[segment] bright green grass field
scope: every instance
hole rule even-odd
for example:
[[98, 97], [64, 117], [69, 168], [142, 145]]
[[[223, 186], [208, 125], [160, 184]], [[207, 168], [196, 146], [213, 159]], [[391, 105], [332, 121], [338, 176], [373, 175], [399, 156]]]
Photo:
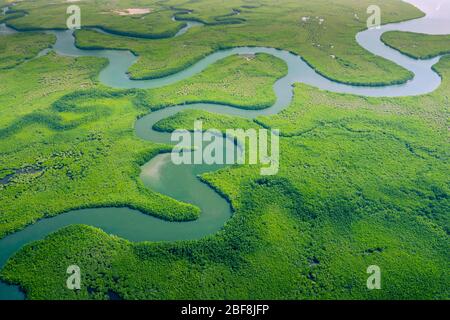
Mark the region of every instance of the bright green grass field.
[[417, 59], [428, 59], [440, 55], [450, 53], [450, 35], [430, 35], [408, 32], [401, 32], [391, 31], [383, 34], [381, 38], [382, 41], [389, 46], [394, 48], [405, 54]]
[[[3, 279], [20, 284], [31, 299], [106, 299], [111, 291], [126, 299], [235, 299], [244, 298], [285, 299], [448, 299], [450, 284], [448, 276], [449, 254], [449, 127], [450, 57], [444, 57], [435, 67], [444, 79], [441, 87], [431, 94], [405, 98], [366, 98], [323, 91], [304, 85], [296, 85], [294, 99], [289, 108], [277, 115], [251, 121], [201, 112], [185, 112], [157, 124], [164, 131], [180, 125], [188, 128], [194, 119], [202, 118], [205, 128], [270, 127], [282, 129], [280, 171], [276, 177], [261, 177], [257, 167], [240, 166], [206, 174], [202, 177], [229, 198], [236, 212], [221, 231], [202, 240], [171, 243], [132, 243], [87, 226], [70, 226], [24, 248], [9, 261], [1, 273]], [[35, 175], [22, 175], [10, 185], [1, 187], [1, 223], [3, 235], [46, 215], [52, 215], [71, 208], [92, 205], [130, 204], [148, 213], [171, 219], [188, 219], [197, 216], [195, 209], [142, 188], [138, 178], [139, 164], [165, 147], [136, 139], [132, 126], [136, 117], [149, 111], [155, 91], [114, 91], [105, 89], [95, 83], [95, 77], [104, 62], [98, 59], [77, 59], [63, 58], [50, 54], [1, 73], [5, 80], [0, 98], [1, 147], [1, 168], [18, 168], [28, 165], [43, 166], [45, 170]], [[233, 79], [247, 83], [265, 74], [265, 80], [254, 84], [262, 105], [271, 102], [274, 96], [267, 95], [267, 86], [278, 78], [283, 67], [272, 68], [280, 63], [277, 59], [258, 54], [253, 61], [231, 56], [196, 76], [171, 88], [188, 92], [183, 100], [197, 100], [196, 93], [201, 83], [201, 95], [247, 106], [245, 95], [233, 97], [224, 85], [218, 87], [220, 70], [239, 73], [245, 70], [244, 75], [228, 75]], [[82, 289], [76, 292], [65, 289], [66, 269], [74, 260], [83, 270]], [[382, 272], [382, 290], [369, 291], [366, 287], [367, 265], [379, 265]], [[66, 200], [49, 202], [48, 198], [59, 199], [63, 191]], [[166, 104], [178, 103], [169, 97]]]

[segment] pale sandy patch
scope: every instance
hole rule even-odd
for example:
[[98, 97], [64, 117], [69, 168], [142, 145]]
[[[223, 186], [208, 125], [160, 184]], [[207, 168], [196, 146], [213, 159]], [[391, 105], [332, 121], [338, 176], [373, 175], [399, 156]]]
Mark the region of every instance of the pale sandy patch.
[[122, 16], [131, 15], [140, 15], [144, 14], [151, 13], [153, 10], [149, 8], [127, 8], [129, 9], [119, 10], [114, 10], [113, 12], [117, 14]]
[[248, 61], [253, 60], [255, 58], [255, 54], [240, 54], [240, 56], [241, 56], [247, 60]]
[[171, 156], [168, 152], [168, 154], [160, 154], [156, 156], [151, 160], [148, 163], [144, 164], [141, 168], [141, 177], [143, 177], [150, 178], [154, 180], [159, 180], [161, 175], [161, 170], [165, 164], [171, 160]]

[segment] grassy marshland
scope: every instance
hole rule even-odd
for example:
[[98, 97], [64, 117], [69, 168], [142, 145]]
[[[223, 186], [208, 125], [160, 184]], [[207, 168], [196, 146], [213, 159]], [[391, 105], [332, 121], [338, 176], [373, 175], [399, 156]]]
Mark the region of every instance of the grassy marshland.
[[0, 44], [0, 70], [11, 68], [27, 60], [35, 57], [42, 50], [49, 47], [55, 40], [55, 36], [47, 34], [27, 33], [29, 34], [15, 34], [2, 37]]
[[[77, 45], [84, 48], [110, 48], [129, 49], [139, 55], [139, 61], [130, 68], [131, 76], [137, 79], [159, 77], [181, 70], [194, 63], [203, 57], [219, 49], [238, 46], [266, 46], [285, 49], [300, 55], [321, 74], [338, 81], [356, 84], [370, 84], [375, 85], [404, 82], [412, 77], [411, 73], [392, 62], [372, 55], [360, 47], [354, 39], [355, 34], [366, 27], [366, 10], [368, 5], [373, 3], [367, 0], [359, 1], [341, 0], [339, 6], [330, 6], [327, 0], [306, 2], [299, 6], [297, 1], [283, 0], [282, 2], [262, 1], [249, 8], [243, 8], [239, 17], [246, 18], [244, 23], [217, 25], [192, 28], [183, 36], [172, 39], [153, 40], [112, 36], [88, 30], [77, 31]], [[400, 1], [377, 1], [382, 10], [384, 23], [414, 18], [423, 15], [417, 9]], [[186, 8], [196, 4], [185, 3]], [[306, 21], [302, 21], [302, 17], [311, 17]]]
[[164, 106], [181, 104], [185, 102], [210, 102], [234, 105], [241, 108], [252, 109], [257, 109], [269, 107], [274, 103], [276, 98], [272, 88], [274, 80], [283, 77], [287, 72], [287, 66], [282, 60], [266, 54], [258, 54], [251, 58], [241, 55], [236, 55], [219, 61], [208, 67], [201, 73], [183, 81], [161, 88], [149, 90], [148, 95], [148, 103], [154, 108], [164, 107]]
[[408, 32], [401, 32], [391, 31], [383, 34], [381, 38], [383, 42], [389, 46], [394, 48], [407, 55], [417, 59], [426, 59], [441, 55], [450, 53], [450, 35], [430, 35]]

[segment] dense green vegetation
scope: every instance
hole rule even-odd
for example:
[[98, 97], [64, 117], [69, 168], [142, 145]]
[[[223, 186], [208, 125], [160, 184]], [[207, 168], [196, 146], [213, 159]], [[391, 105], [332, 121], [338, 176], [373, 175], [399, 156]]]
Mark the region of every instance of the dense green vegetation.
[[[236, 167], [204, 175], [204, 179], [223, 192], [230, 198], [236, 211], [223, 230], [202, 240], [172, 243], [131, 243], [87, 226], [72, 226], [59, 231], [38, 242], [29, 245], [11, 259], [2, 272], [2, 278], [21, 283], [30, 298], [56, 298], [60, 299], [107, 298], [110, 290], [127, 299], [204, 298], [369, 298], [428, 299], [449, 298], [447, 271], [449, 240], [448, 140], [446, 123], [450, 82], [450, 58], [443, 58], [437, 68], [444, 78], [442, 86], [433, 94], [406, 98], [366, 98], [326, 92], [304, 85], [295, 87], [295, 98], [291, 106], [279, 115], [259, 118], [253, 123], [246, 121], [246, 125], [279, 127], [283, 131], [280, 172], [276, 177], [260, 178], [257, 168]], [[61, 270], [75, 261], [83, 270], [83, 289], [75, 292], [62, 288], [66, 276]], [[224, 117], [221, 125], [217, 115], [188, 111], [186, 124], [180, 116], [172, 119], [188, 127], [193, 118], [201, 117], [208, 127], [228, 128], [232, 117]], [[379, 264], [383, 273], [383, 290], [368, 291], [365, 286], [366, 269], [369, 264]], [[86, 105], [114, 106], [114, 113], [136, 114], [131, 105], [123, 99], [129, 94], [103, 102], [96, 94], [94, 104], [86, 98]], [[125, 119], [114, 118], [116, 123], [108, 129], [130, 137], [126, 139], [129, 153], [131, 140], [137, 146], [131, 132], [120, 128], [120, 123], [130, 122], [130, 117]], [[122, 159], [122, 170], [131, 159]], [[114, 148], [112, 154], [127, 155]], [[111, 145], [121, 144], [116, 135], [114, 141]], [[34, 270], [44, 270], [37, 276]]]
[[[161, 149], [134, 137], [132, 125], [138, 115], [146, 110], [135, 104], [137, 92], [113, 93], [92, 91], [93, 79], [105, 62], [91, 58], [69, 59], [50, 54], [10, 70], [2, 71], [0, 103], [1, 125], [0, 135], [2, 140], [0, 167], [4, 176], [13, 169], [32, 167], [40, 168], [39, 173], [18, 175], [5, 185], [0, 185], [1, 198], [0, 207], [0, 236], [25, 226], [40, 218], [57, 214], [75, 208], [106, 206], [129, 206], [171, 220], [185, 220], [197, 217], [198, 209], [147, 190], [137, 178], [140, 170], [139, 165], [144, 163]], [[80, 88], [84, 90], [65, 95]]]
[[[8, 24], [13, 27], [20, 30], [51, 29], [66, 29], [66, 21], [69, 15], [65, 12], [70, 4], [74, 4], [80, 7], [81, 11], [81, 22], [83, 27], [98, 27], [109, 32], [125, 35], [130, 35], [151, 38], [159, 38], [172, 36], [185, 25], [185, 23], [173, 21], [171, 19], [175, 11], [159, 4], [158, 1], [124, 1], [114, 2], [103, 0], [93, 2], [91, 1], [78, 1], [74, 3], [69, 3], [65, 0], [57, 0], [50, 3], [45, 0], [39, 0], [35, 1], [27, 1], [19, 2], [12, 8], [7, 17], [13, 14], [19, 17], [13, 20], [8, 19]], [[137, 8], [141, 8], [150, 9], [149, 13], [134, 15], [119, 14], [128, 8]]]
[[381, 38], [385, 44], [411, 57], [418, 59], [428, 59], [440, 55], [450, 53], [450, 35], [429, 35], [410, 32], [401, 32], [391, 31], [383, 34]]
[[[77, 208], [105, 206], [128, 206], [168, 220], [194, 220], [199, 214], [198, 208], [184, 204], [146, 189], [138, 178], [141, 165], [166, 147], [143, 141], [134, 136], [133, 123], [137, 117], [149, 111], [175, 102], [168, 94], [172, 91], [186, 92], [187, 97], [179, 96], [180, 101], [194, 101], [193, 94], [197, 92], [214, 100], [246, 106], [269, 105], [275, 98], [270, 86], [287, 71], [282, 60], [266, 55], [256, 55], [251, 61], [241, 56], [231, 56], [212, 65], [201, 74], [159, 90], [139, 91], [135, 90], [113, 91], [98, 87], [94, 78], [105, 62], [94, 58], [65, 59], [52, 53], [13, 69], [2, 72], [4, 80], [1, 84], [0, 105], [0, 135], [1, 141], [0, 179], [17, 170], [31, 167], [39, 170], [30, 174], [19, 174], [13, 177], [7, 185], [0, 184], [2, 200], [0, 204], [0, 236], [12, 232], [40, 218]], [[251, 89], [251, 97], [239, 88]], [[61, 199], [48, 203], [47, 199]], [[76, 91], [80, 87], [85, 89]]]
[[[245, 8], [236, 4], [233, 8], [240, 8], [241, 12], [239, 16], [245, 18], [245, 23], [208, 26], [192, 28], [183, 36], [172, 39], [153, 40], [121, 37], [99, 33], [91, 30], [82, 30], [76, 33], [78, 46], [85, 48], [109, 48], [130, 49], [139, 56], [139, 61], [130, 68], [131, 76], [136, 79], [145, 78], [160, 77], [183, 69], [209, 54], [219, 49], [239, 46], [265, 46], [285, 49], [300, 55], [320, 73], [337, 81], [360, 84], [362, 83], [376, 85], [403, 82], [411, 78], [413, 74], [393, 63], [368, 53], [357, 44], [354, 35], [366, 27], [366, 9], [373, 1], [361, 1], [341, 0], [339, 6], [330, 6], [328, 1], [323, 0], [306, 2], [299, 6], [296, 0], [266, 1], [242, 2]], [[419, 17], [423, 14], [413, 7], [400, 1], [384, 1], [377, 1], [383, 12], [383, 23]], [[198, 8], [200, 16], [206, 15], [210, 8], [216, 7], [208, 2], [208, 6], [203, 2], [186, 2], [182, 7], [188, 9], [192, 6], [203, 5], [202, 9]], [[217, 7], [223, 7], [224, 1], [217, 0]], [[304, 16], [311, 17], [307, 22], [301, 21]], [[224, 2], [230, 5], [238, 0]]]
[[[107, 299], [110, 291], [125, 299], [448, 299], [450, 295], [449, 264], [450, 233], [449, 134], [450, 56], [445, 56], [435, 67], [444, 80], [434, 93], [421, 96], [394, 98], [371, 98], [332, 93], [302, 84], [295, 85], [292, 104], [279, 114], [250, 120], [199, 111], [185, 111], [157, 123], [156, 129], [168, 131], [181, 127], [189, 129], [197, 118], [203, 120], [205, 128], [276, 128], [281, 130], [280, 171], [277, 176], [261, 177], [257, 167], [235, 166], [201, 176], [230, 200], [236, 212], [221, 231], [200, 240], [169, 243], [133, 243], [89, 226], [73, 225], [49, 235], [46, 239], [29, 244], [12, 257], [0, 274], [2, 279], [23, 286], [29, 299]], [[241, 56], [232, 56], [216, 63], [194, 77], [163, 88], [148, 90], [111, 90], [99, 85], [97, 75], [107, 61], [95, 58], [66, 58], [52, 53], [0, 71], [0, 179], [12, 175], [6, 184], [0, 183], [0, 238], [37, 220], [76, 208], [104, 206], [128, 206], [168, 220], [189, 220], [198, 217], [199, 209], [146, 189], [138, 178], [141, 165], [167, 147], [136, 138], [133, 127], [136, 118], [152, 110], [183, 102], [214, 101], [247, 108], [267, 106], [273, 102], [272, 83], [286, 72], [285, 64], [273, 57], [260, 54], [249, 60]], [[324, 1], [313, 1], [299, 11], [293, 1], [274, 6], [267, 1], [241, 1], [231, 0], [208, 10], [204, 2], [167, 1], [183, 13], [214, 25], [190, 30], [185, 36], [169, 40], [149, 40], [103, 35], [90, 31], [80, 31], [77, 35], [82, 46], [106, 46], [132, 49], [140, 54], [140, 60], [131, 70], [136, 77], [160, 75], [179, 68], [218, 47], [242, 44], [271, 45], [297, 51], [322, 72], [341, 81], [389, 82], [408, 77], [408, 73], [393, 64], [367, 54], [354, 43], [354, 34], [365, 22], [346, 17], [345, 28], [340, 16], [364, 15], [367, 3], [342, 0], [342, 6], [327, 8]], [[295, 26], [293, 33], [284, 27], [286, 19], [298, 20], [302, 15], [325, 17], [325, 27], [335, 32], [316, 33], [319, 25]], [[78, 291], [66, 290], [67, 266], [76, 263], [82, 269], [82, 288]], [[26, 1], [17, 5], [30, 13], [27, 17], [11, 21], [32, 27], [39, 23], [39, 5]], [[366, 290], [367, 265], [379, 265], [382, 272], [382, 290]], [[384, 19], [399, 20], [419, 14], [415, 9], [395, 1], [382, 1], [383, 8], [406, 7], [402, 14], [387, 13]], [[304, 43], [331, 40], [339, 59], [327, 60], [332, 47], [308, 47]], [[114, 22], [122, 30], [133, 29], [133, 20]], [[53, 25], [53, 7], [49, 5], [46, 24]], [[437, 45], [430, 45], [424, 55], [435, 54]], [[228, 20], [227, 32], [214, 22]], [[264, 20], [274, 22], [269, 26], [257, 25]], [[138, 6], [145, 1], [134, 1], [132, 6]], [[424, 37], [419, 40], [427, 43], [432, 38]], [[238, 8], [241, 14], [228, 15]], [[206, 38], [217, 42], [205, 45]], [[26, 51], [17, 44], [18, 53]]]
[[[22, 30], [47, 29], [65, 29], [67, 16], [66, 10], [69, 5], [73, 4], [80, 7], [82, 15], [82, 26], [87, 27], [97, 27], [114, 34], [146, 38], [169, 38], [187, 24], [182, 20], [197, 20], [209, 25], [240, 23], [246, 20], [238, 16], [238, 10], [233, 9], [244, 5], [246, 1], [234, 1], [220, 2], [220, 6], [212, 6], [207, 2], [189, 4], [185, 7], [185, 1], [168, 1], [142, 0], [136, 1], [124, 0], [113, 2], [107, 0], [87, 1], [76, 1], [58, 0], [50, 2], [45, 0], [38, 0], [34, 1], [25, 1], [17, 2], [15, 6], [11, 7], [10, 12], [4, 17], [0, 17], [0, 22], [15, 19], [9, 23], [12, 27]], [[133, 14], [127, 13], [128, 8], [144, 9], [148, 12]], [[176, 22], [171, 17], [176, 17]]]
[[51, 46], [55, 39], [54, 35], [44, 34], [29, 33], [27, 34], [15, 34], [2, 37], [2, 41], [0, 43], [0, 70], [3, 69], [11, 68], [21, 63], [26, 60], [33, 58], [42, 50]]
[[182, 104], [186, 102], [211, 102], [232, 105], [249, 109], [258, 109], [268, 107], [274, 103], [276, 98], [272, 88], [273, 80], [280, 78], [287, 73], [287, 66], [282, 60], [266, 54], [258, 54], [252, 57], [241, 55], [237, 55], [221, 60], [210, 66], [203, 72], [186, 80], [161, 88], [150, 90], [148, 102], [154, 108], [158, 108], [170, 105]]

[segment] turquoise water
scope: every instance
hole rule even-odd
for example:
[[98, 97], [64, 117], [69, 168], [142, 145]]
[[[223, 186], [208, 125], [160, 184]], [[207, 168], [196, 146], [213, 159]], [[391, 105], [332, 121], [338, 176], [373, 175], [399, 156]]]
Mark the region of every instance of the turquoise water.
[[[182, 110], [194, 109], [249, 118], [277, 113], [289, 105], [292, 98], [292, 83], [301, 82], [335, 92], [340, 92], [371, 96], [403, 96], [424, 94], [433, 91], [440, 85], [441, 79], [430, 67], [438, 61], [439, 57], [427, 60], [414, 60], [384, 45], [379, 38], [383, 32], [391, 30], [411, 31], [433, 33], [450, 33], [450, 26], [441, 20], [448, 17], [445, 5], [440, 15], [434, 11], [426, 11], [427, 16], [420, 19], [383, 26], [379, 29], [367, 30], [357, 34], [356, 39], [361, 46], [414, 72], [415, 76], [412, 80], [400, 85], [377, 87], [351, 86], [331, 81], [318, 74], [298, 56], [286, 51], [262, 47], [242, 47], [218, 51], [208, 56], [181, 72], [158, 79], [133, 81], [129, 79], [126, 72], [131, 65], [136, 62], [137, 57], [128, 51], [106, 50], [80, 50], [74, 46], [74, 39], [71, 31], [47, 31], [58, 38], [52, 49], [59, 54], [69, 56], [95, 56], [109, 59], [109, 65], [100, 72], [99, 79], [103, 84], [116, 88], [158, 88], [188, 78], [200, 72], [212, 63], [234, 54], [268, 53], [285, 61], [288, 66], [288, 74], [274, 84], [273, 88], [277, 98], [276, 103], [269, 108], [262, 110], [245, 110], [223, 105], [203, 104], [180, 105], [153, 112], [135, 122], [135, 131], [138, 137], [152, 142], [170, 143], [170, 134], [157, 132], [152, 129], [153, 124]], [[176, 199], [196, 205], [202, 210], [199, 220], [188, 222], [167, 222], [127, 208], [103, 208], [75, 210], [50, 218], [42, 220], [0, 240], [0, 267], [4, 266], [7, 260], [24, 245], [39, 239], [65, 226], [73, 224], [86, 224], [101, 228], [106, 232], [134, 241], [167, 241], [197, 239], [217, 232], [232, 215], [232, 210], [228, 202], [197, 178], [199, 174], [209, 171], [215, 171], [222, 167], [218, 165], [174, 165], [170, 160], [170, 154], [162, 154], [155, 157], [142, 167], [140, 177], [146, 186]], [[17, 287], [0, 282], [0, 299], [23, 299], [24, 295]], [[194, 26], [201, 27], [201, 24], [191, 22], [175, 36], [181, 36]], [[0, 35], [16, 32], [4, 25], [0, 25]]]

